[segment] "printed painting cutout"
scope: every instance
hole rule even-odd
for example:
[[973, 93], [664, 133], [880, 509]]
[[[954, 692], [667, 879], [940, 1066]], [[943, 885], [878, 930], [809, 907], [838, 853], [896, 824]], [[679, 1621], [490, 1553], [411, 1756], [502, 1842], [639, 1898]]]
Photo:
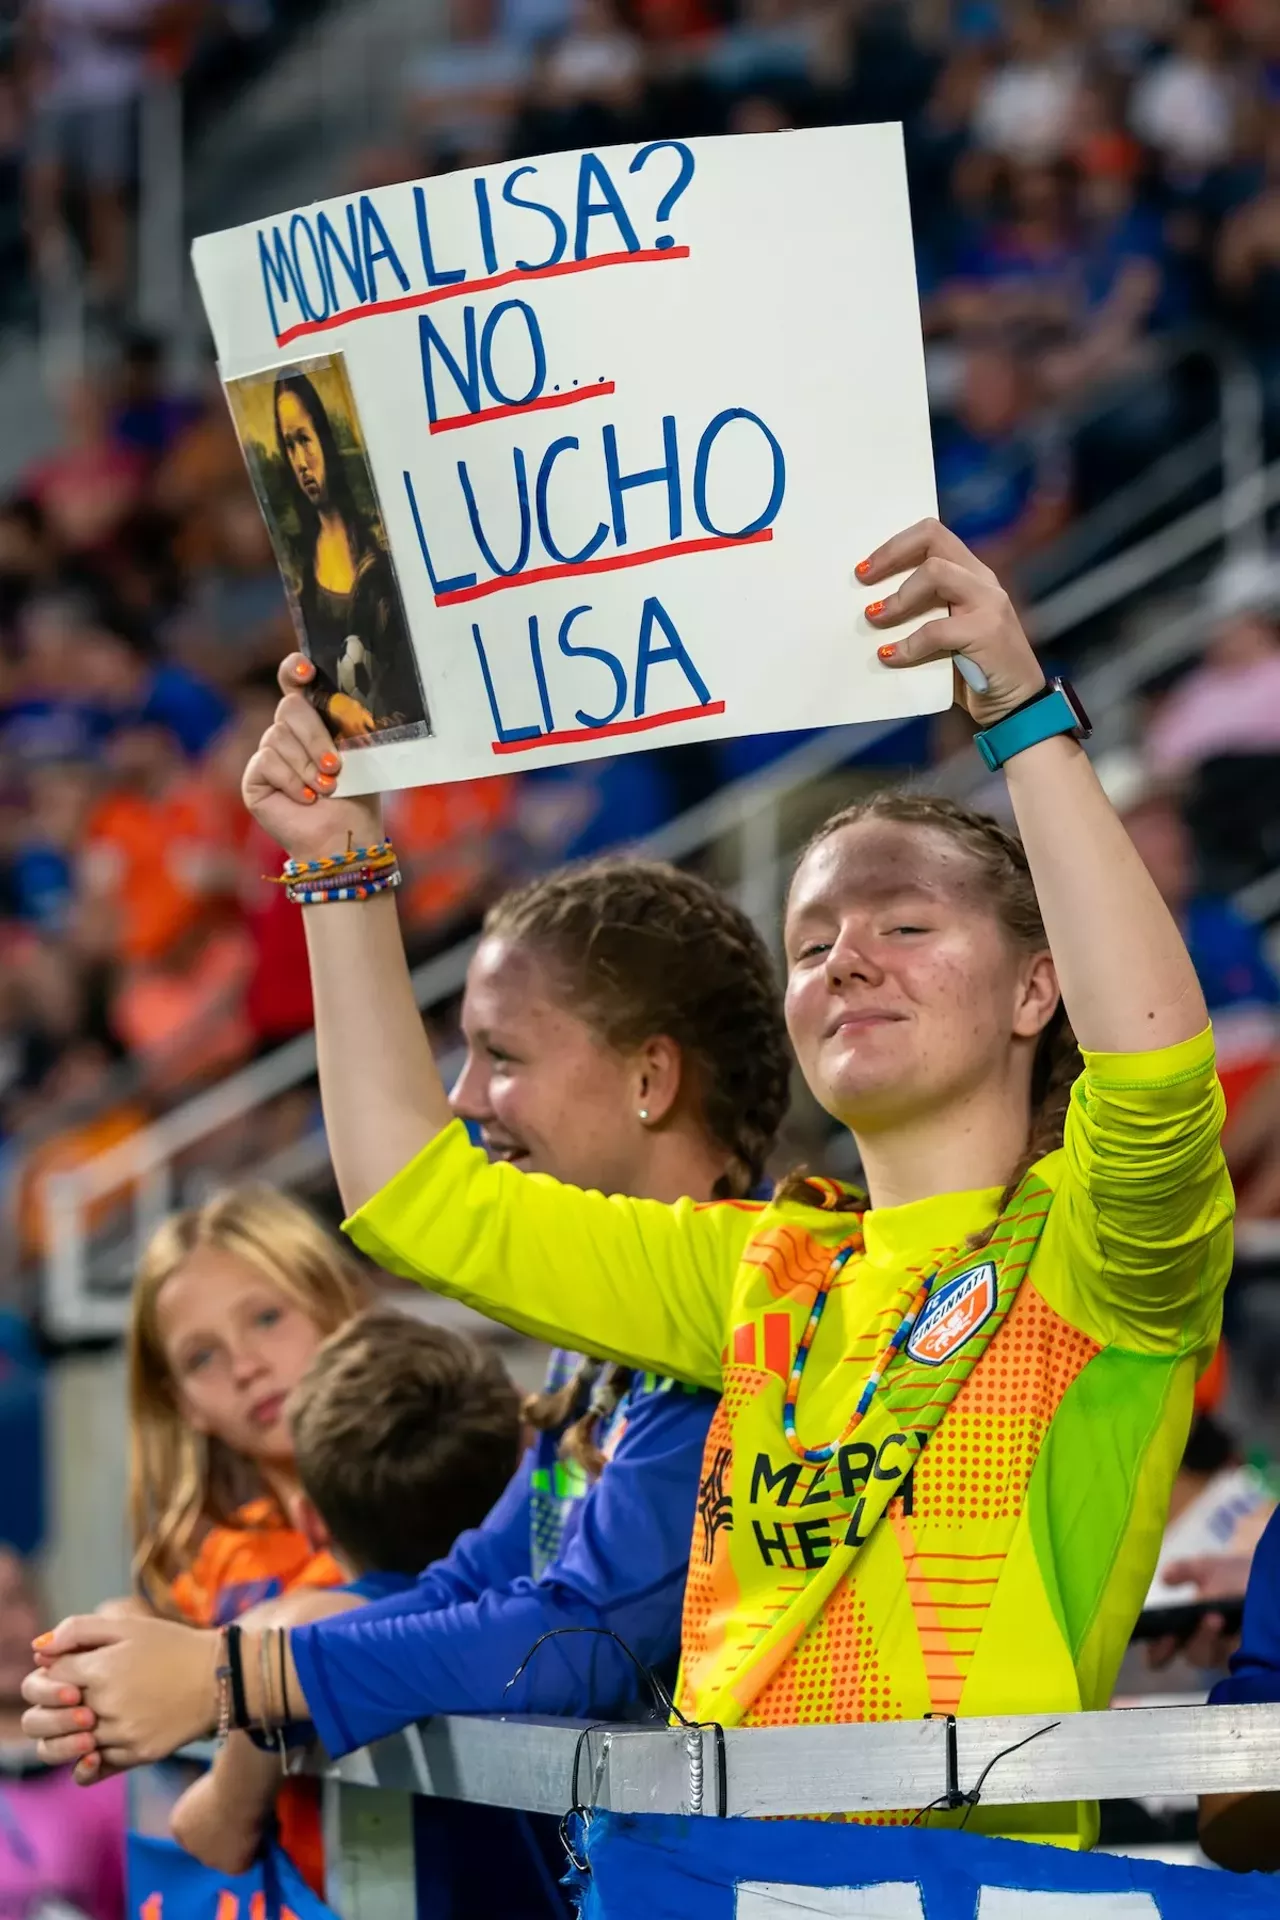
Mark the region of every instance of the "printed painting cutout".
[[987, 1261], [953, 1278], [931, 1297], [907, 1343], [906, 1351], [911, 1358], [930, 1366], [940, 1365], [951, 1358], [978, 1330], [994, 1311], [999, 1293], [995, 1262]]
[[323, 703], [341, 749], [416, 740], [431, 733], [426, 703], [361, 422], [342, 353], [284, 364], [225, 383], [230, 409], [281, 571], [299, 642], [317, 671], [313, 698]]

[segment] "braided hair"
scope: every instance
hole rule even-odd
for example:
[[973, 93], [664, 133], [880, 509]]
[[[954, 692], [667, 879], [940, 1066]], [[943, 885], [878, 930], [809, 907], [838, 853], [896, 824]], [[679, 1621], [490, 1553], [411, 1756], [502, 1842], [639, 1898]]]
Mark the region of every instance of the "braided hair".
[[[814, 847], [839, 831], [867, 820], [883, 820], [940, 831], [971, 856], [983, 878], [990, 907], [1013, 942], [1027, 954], [1047, 949], [1048, 943], [1027, 857], [1020, 838], [991, 816], [944, 797], [887, 788], [830, 816], [818, 829], [801, 852], [796, 871]], [[998, 1221], [1032, 1164], [1061, 1145], [1071, 1088], [1080, 1071], [1080, 1053], [1064, 1006], [1060, 1001], [1038, 1038], [1033, 1062], [1030, 1093], [1031, 1118], [1025, 1148], [1002, 1193], [995, 1222], [968, 1243], [975, 1249], [988, 1243]], [[802, 1172], [788, 1176], [779, 1186], [776, 1197], [829, 1208], [833, 1205], [827, 1182], [817, 1187]], [[845, 1210], [863, 1210], [867, 1197], [848, 1191], [841, 1202]]]
[[[570, 867], [505, 894], [486, 914], [482, 934], [516, 942], [543, 962], [555, 994], [609, 1046], [625, 1053], [662, 1034], [680, 1047], [684, 1072], [696, 1094], [705, 1126], [728, 1156], [728, 1165], [712, 1191], [717, 1199], [742, 1198], [759, 1184], [789, 1101], [790, 1057], [775, 971], [767, 947], [747, 916], [706, 880], [661, 862], [612, 858]], [[544, 1432], [573, 1419], [560, 1451], [595, 1475], [604, 1464], [593, 1436], [630, 1384], [631, 1370], [588, 1359], [563, 1388], [528, 1399], [524, 1418]]]

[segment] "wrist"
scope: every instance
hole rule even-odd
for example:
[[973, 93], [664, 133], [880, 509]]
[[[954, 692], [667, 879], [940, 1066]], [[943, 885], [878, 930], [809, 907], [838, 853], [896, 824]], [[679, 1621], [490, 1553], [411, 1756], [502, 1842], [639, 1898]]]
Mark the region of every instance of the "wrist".
[[1038, 671], [1024, 682], [1007, 690], [1002, 689], [996, 697], [984, 697], [981, 703], [980, 725], [984, 730], [1008, 718], [1041, 697], [1051, 684], [1043, 673]]

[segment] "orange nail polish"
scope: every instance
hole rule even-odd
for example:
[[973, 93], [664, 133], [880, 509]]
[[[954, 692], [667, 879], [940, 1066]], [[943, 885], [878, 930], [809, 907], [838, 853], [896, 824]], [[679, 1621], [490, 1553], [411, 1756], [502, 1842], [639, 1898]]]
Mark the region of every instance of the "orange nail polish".
[[316, 777], [318, 787], [327, 793], [333, 790], [336, 786], [336, 779], [331, 775], [321, 772]]
[[61, 1690], [59, 1697], [60, 1704], [66, 1706], [78, 1706], [80, 1702], [80, 1694], [78, 1689], [68, 1687]]
[[897, 644], [890, 642], [881, 646], [877, 649], [878, 659], [887, 662], [893, 660], [897, 655], [898, 649]]
[[50, 1631], [38, 1636], [32, 1643], [33, 1647], [38, 1650], [43, 1650], [47, 1648], [51, 1645], [53, 1638], [53, 1633]]
[[79, 1709], [75, 1716], [75, 1722], [78, 1727], [85, 1729], [91, 1729], [95, 1723], [95, 1716], [90, 1709]]
[[339, 771], [341, 763], [338, 755], [329, 751], [320, 758], [319, 765], [322, 771], [331, 774], [335, 774]]
[[863, 559], [856, 564], [855, 569], [855, 573], [860, 577], [865, 577], [870, 569], [870, 559]]
[[315, 670], [313, 665], [305, 659], [300, 661], [295, 671], [298, 678], [304, 680], [309, 680], [314, 676]]
[[304, 800], [308, 803], [314, 802], [317, 797], [316, 792], [309, 786], [304, 786], [303, 791]]
[[882, 599], [878, 599], [868, 604], [865, 609], [865, 613], [868, 618], [874, 618], [879, 616], [883, 613], [886, 602]]

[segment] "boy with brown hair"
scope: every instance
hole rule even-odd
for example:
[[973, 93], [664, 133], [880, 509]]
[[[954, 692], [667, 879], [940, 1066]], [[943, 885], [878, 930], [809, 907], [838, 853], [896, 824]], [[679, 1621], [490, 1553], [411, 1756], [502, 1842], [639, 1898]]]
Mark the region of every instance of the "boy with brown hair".
[[[289, 1401], [299, 1487], [291, 1518], [317, 1549], [327, 1548], [351, 1576], [348, 1586], [326, 1592], [311, 1590], [272, 1601], [243, 1616], [244, 1627], [283, 1626], [327, 1612], [338, 1612], [407, 1588], [423, 1567], [447, 1554], [459, 1533], [482, 1522], [506, 1487], [520, 1454], [520, 1396], [493, 1350], [393, 1309], [376, 1307], [356, 1316], [323, 1342]], [[232, 1733], [207, 1773], [180, 1798], [170, 1820], [174, 1837], [206, 1865], [231, 1875], [246, 1870], [258, 1852], [277, 1794], [286, 1849], [295, 1854], [296, 1828], [319, 1819], [313, 1783], [282, 1782], [279, 1754], [261, 1751], [244, 1733]]]

